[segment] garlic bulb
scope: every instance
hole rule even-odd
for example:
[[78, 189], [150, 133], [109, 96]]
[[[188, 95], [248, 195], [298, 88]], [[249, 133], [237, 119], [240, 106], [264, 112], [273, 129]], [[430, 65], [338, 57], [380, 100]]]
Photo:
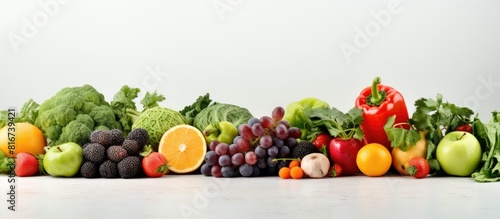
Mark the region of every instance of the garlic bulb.
[[303, 170], [304, 174], [312, 178], [321, 178], [327, 175], [328, 172], [330, 168], [330, 164], [329, 160], [324, 154], [320, 153], [313, 153], [306, 155], [301, 161], [301, 167]]

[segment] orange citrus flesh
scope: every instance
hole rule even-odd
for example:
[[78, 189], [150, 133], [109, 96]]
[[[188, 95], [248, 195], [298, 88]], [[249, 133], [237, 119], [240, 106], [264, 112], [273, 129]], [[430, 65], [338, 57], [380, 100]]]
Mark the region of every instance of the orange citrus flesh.
[[199, 130], [193, 126], [187, 125], [178, 125], [171, 128], [164, 133], [159, 143], [158, 152], [164, 155], [167, 159], [169, 167], [169, 170], [175, 173], [189, 173], [195, 171], [202, 165], [207, 149], [205, 138]]

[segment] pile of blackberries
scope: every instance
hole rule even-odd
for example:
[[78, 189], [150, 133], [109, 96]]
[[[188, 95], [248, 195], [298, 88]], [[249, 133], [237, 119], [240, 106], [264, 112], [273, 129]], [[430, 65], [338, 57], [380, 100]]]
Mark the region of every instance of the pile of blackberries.
[[147, 130], [140, 128], [138, 128], [131, 131], [126, 138], [121, 130], [117, 129], [113, 129], [108, 131], [102, 130], [97, 130], [92, 132], [90, 138], [90, 143], [85, 144], [83, 147], [84, 162], [80, 168], [80, 172], [83, 177], [88, 178], [104, 177], [105, 178], [133, 178], [141, 174], [142, 170], [140, 153], [149, 140], [149, 136]]

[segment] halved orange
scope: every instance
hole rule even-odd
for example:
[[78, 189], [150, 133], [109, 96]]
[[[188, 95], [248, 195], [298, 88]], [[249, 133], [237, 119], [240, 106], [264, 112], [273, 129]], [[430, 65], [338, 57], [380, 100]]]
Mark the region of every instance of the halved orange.
[[167, 159], [169, 167], [169, 170], [175, 173], [189, 173], [195, 171], [202, 165], [207, 149], [206, 141], [204, 135], [198, 129], [193, 126], [187, 125], [178, 125], [171, 128], [164, 133], [159, 143], [158, 152], [164, 155]]

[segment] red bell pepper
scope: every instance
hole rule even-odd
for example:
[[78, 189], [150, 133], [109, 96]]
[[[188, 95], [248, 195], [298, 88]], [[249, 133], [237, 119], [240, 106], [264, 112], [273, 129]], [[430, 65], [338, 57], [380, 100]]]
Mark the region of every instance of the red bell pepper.
[[392, 151], [391, 143], [388, 139], [384, 127], [389, 117], [396, 115], [395, 122], [394, 124], [404, 124], [397, 127], [408, 129], [410, 128], [408, 123], [409, 117], [407, 108], [403, 96], [396, 90], [392, 87], [380, 84], [382, 80], [377, 76], [373, 81], [372, 86], [362, 90], [355, 102], [355, 106], [363, 110], [363, 122], [360, 126], [364, 133], [364, 140], [366, 144], [371, 143], [379, 143], [385, 146], [390, 151]]

